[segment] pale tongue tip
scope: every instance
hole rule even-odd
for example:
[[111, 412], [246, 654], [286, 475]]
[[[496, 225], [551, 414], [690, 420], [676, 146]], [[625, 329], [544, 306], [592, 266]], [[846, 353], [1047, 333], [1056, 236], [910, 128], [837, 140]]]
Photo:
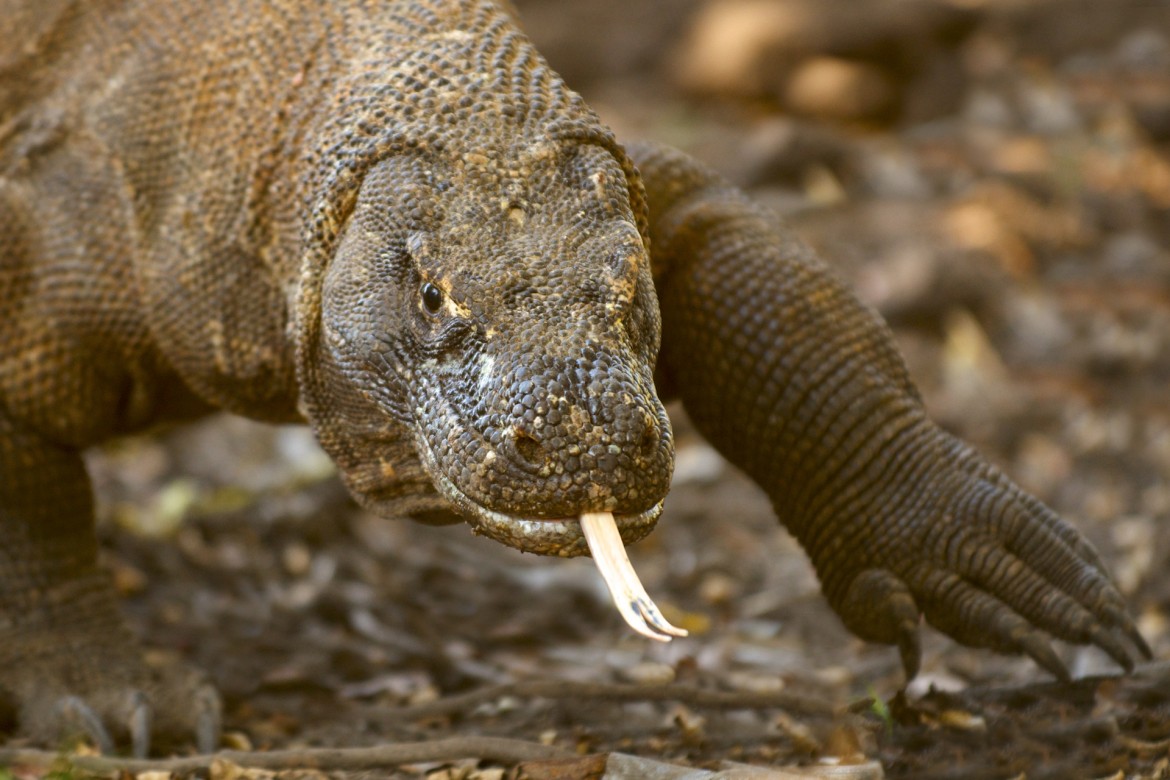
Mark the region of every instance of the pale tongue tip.
[[667, 642], [676, 637], [688, 636], [688, 632], [670, 624], [647, 594], [628, 558], [613, 516], [611, 512], [589, 512], [580, 514], [580, 524], [591, 553], [619, 612], [626, 621], [636, 632], [654, 640]]

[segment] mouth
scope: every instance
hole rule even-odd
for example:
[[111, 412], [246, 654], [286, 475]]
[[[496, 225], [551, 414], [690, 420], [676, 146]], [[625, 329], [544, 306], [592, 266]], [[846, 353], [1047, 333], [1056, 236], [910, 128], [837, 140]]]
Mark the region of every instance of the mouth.
[[[482, 507], [476, 507], [467, 517], [474, 532], [526, 552], [563, 557], [574, 557], [589, 554], [590, 549], [579, 518], [526, 518], [492, 511]], [[660, 502], [646, 511], [631, 515], [613, 515], [623, 545], [628, 545], [645, 537], [654, 528], [664, 506]]]
[[584, 510], [576, 517], [545, 518], [514, 515], [490, 509], [473, 500], [434, 466], [433, 454], [425, 441], [420, 449], [437, 488], [462, 513], [474, 532], [525, 552], [563, 557], [592, 556], [620, 614], [633, 630], [650, 639], [667, 642], [676, 637], [687, 636], [687, 631], [671, 625], [645, 591], [626, 554], [625, 546], [647, 536], [663, 511], [663, 500], [637, 514], [615, 515], [607, 511]]
[[[418, 451], [439, 493], [452, 504], [470, 526], [473, 532], [524, 552], [561, 557], [575, 557], [589, 554], [590, 550], [578, 516], [550, 518], [512, 514], [488, 508], [466, 494], [438, 467], [437, 461], [425, 437], [420, 437]], [[647, 509], [637, 514], [615, 514], [613, 517], [622, 542], [627, 545], [642, 539], [650, 533], [662, 512], [663, 504], [661, 500]], [[582, 506], [581, 513], [605, 510]]]
[[[578, 516], [557, 518], [528, 517], [510, 514], [487, 508], [470, 498], [448, 479], [441, 476], [435, 480], [443, 496], [453, 503], [474, 532], [524, 552], [562, 557], [575, 557], [590, 554], [590, 549]], [[660, 501], [642, 513], [613, 515], [622, 543], [627, 545], [636, 542], [650, 533], [662, 512], [664, 502]]]

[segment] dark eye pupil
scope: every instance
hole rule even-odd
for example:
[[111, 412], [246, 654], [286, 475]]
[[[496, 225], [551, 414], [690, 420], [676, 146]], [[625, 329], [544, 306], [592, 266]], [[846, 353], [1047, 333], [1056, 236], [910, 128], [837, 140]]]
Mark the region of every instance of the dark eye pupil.
[[429, 313], [436, 313], [440, 310], [443, 299], [442, 293], [437, 286], [428, 282], [422, 285], [421, 290], [422, 302]]

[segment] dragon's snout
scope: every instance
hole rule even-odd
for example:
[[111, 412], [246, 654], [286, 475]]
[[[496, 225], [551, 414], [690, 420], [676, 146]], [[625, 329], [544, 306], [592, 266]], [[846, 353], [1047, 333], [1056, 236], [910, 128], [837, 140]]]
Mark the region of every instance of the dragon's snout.
[[673, 465], [673, 446], [669, 420], [646, 372], [628, 368], [618, 362], [594, 359], [603, 366], [584, 367], [581, 361], [563, 361], [540, 369], [518, 368], [502, 378], [488, 404], [478, 433], [489, 449], [465, 489], [491, 508], [532, 517], [565, 517], [588, 511], [642, 512], [660, 501], [668, 488]]

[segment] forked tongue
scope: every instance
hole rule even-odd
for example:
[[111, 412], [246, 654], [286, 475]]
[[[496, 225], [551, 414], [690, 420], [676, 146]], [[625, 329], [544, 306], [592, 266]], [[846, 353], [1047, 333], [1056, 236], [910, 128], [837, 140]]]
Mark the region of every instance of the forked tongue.
[[580, 516], [580, 524], [593, 558], [608, 588], [620, 614], [635, 631], [649, 638], [665, 642], [675, 637], [688, 636], [688, 631], [675, 627], [667, 622], [642, 585], [629, 560], [612, 514], [608, 512], [584, 513]]

